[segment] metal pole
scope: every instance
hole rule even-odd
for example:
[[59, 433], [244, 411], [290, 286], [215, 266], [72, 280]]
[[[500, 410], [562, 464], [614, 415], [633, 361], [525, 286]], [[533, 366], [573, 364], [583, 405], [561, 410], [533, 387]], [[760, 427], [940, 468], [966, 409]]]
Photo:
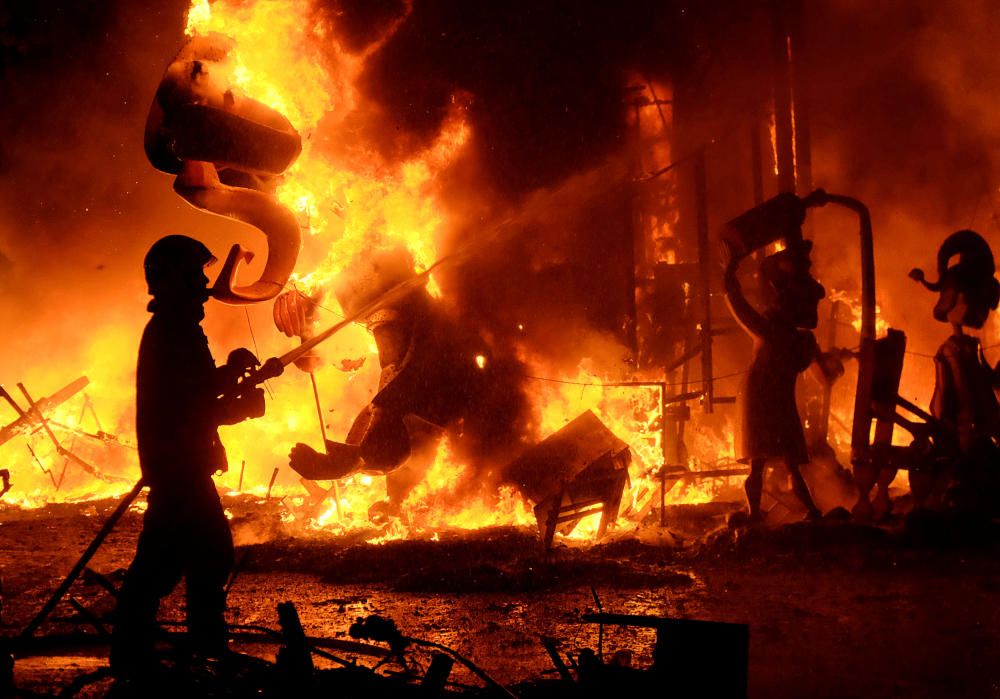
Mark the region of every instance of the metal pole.
[[811, 134], [810, 117], [810, 92], [808, 43], [805, 39], [805, 34], [803, 4], [801, 0], [792, 0], [786, 4], [785, 14], [788, 48], [788, 67], [790, 75], [791, 104], [797, 190], [804, 193], [812, 190]]
[[[828, 442], [828, 437], [832, 395], [832, 382], [827, 381], [823, 387], [822, 403], [820, 417], [820, 422], [817, 430], [820, 442]], [[838, 326], [838, 319], [841, 301], [837, 300], [832, 303], [830, 313], [827, 340], [827, 351], [835, 350]]]
[[787, 27], [787, 3], [782, 0], [771, 0], [771, 11], [773, 95], [775, 130], [775, 147], [777, 159], [778, 179], [778, 192], [796, 193], [795, 155], [790, 57], [790, 40]]
[[660, 475], [660, 526], [665, 528], [665, 505], [666, 483], [666, 470], [668, 463], [668, 449], [667, 438], [668, 434], [667, 421], [667, 387], [666, 381], [660, 386], [661, 420], [661, 445], [662, 463]]
[[752, 177], [754, 205], [757, 206], [764, 202], [763, 187], [763, 162], [760, 135], [760, 123], [758, 117], [755, 115], [751, 122], [749, 131], [751, 151], [751, 170]]
[[[325, 423], [323, 416], [320, 398], [319, 396], [317, 383], [314, 373], [310, 372], [310, 376], [320, 427], [323, 444], [324, 452], [327, 452], [326, 442], [327, 444], [327, 437]], [[335, 502], [335, 506], [338, 519], [341, 519], [340, 502], [340, 494], [338, 481], [334, 480], [331, 490], [333, 491]]]
[[694, 180], [696, 204], [696, 219], [701, 293], [702, 311], [701, 333], [702, 357], [702, 378], [705, 402], [705, 413], [712, 413], [714, 406], [714, 384], [713, 380], [711, 274], [713, 256], [709, 246], [709, 232], [706, 163], [705, 151], [703, 147], [694, 162]]

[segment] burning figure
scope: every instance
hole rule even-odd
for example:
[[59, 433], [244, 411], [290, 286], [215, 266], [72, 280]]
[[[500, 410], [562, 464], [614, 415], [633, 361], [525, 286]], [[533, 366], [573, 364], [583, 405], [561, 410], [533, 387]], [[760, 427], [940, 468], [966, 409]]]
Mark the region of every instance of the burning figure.
[[[986, 361], [979, 339], [964, 333], [963, 328], [981, 329], [1000, 300], [1000, 282], [994, 277], [995, 264], [990, 245], [977, 233], [969, 229], [951, 234], [939, 249], [937, 260], [939, 278], [937, 282], [927, 282], [922, 270], [914, 269], [909, 276], [940, 295], [933, 312], [935, 320], [951, 324], [952, 334], [935, 353], [936, 381], [930, 411], [939, 424], [936, 437], [937, 461], [945, 463], [944, 467], [923, 473], [911, 473], [911, 483], [916, 500], [933, 506], [943, 504], [945, 499], [960, 507], [974, 507], [991, 494], [990, 481], [995, 478], [1000, 432], [1000, 407], [994, 390], [1000, 386], [1000, 365], [992, 368]], [[959, 261], [948, 266], [957, 255]]]
[[[241, 381], [258, 362], [247, 349], [234, 350], [225, 366], [216, 367], [200, 324], [209, 295], [204, 268], [215, 261], [207, 247], [189, 237], [171, 235], [152, 245], [144, 261], [152, 317], [145, 329], [139, 351], [137, 371], [136, 425], [142, 480], [149, 486], [148, 505], [135, 556], [128, 570], [117, 603], [111, 657], [112, 669], [120, 676], [143, 676], [152, 668], [155, 619], [160, 599], [172, 590], [184, 575], [186, 579], [187, 611], [193, 651], [219, 656], [225, 649], [226, 639], [224, 586], [232, 565], [233, 547], [231, 534], [211, 474], [227, 468], [226, 456], [216, 428], [265, 414], [264, 397], [255, 381]], [[261, 380], [281, 374], [281, 362], [270, 359], [256, 375]]]
[[[487, 355], [484, 341], [474, 332], [463, 329], [422, 286], [371, 313], [364, 321], [376, 341], [381, 372], [376, 396], [357, 416], [344, 442], [326, 441], [324, 454], [300, 442], [290, 452], [290, 466], [307, 480], [333, 480], [359, 472], [387, 475], [387, 502], [376, 505], [370, 514], [376, 520], [387, 514], [395, 514], [404, 500], [432, 463], [440, 437], [447, 431], [457, 451], [494, 464], [504, 463], [516, 447], [512, 423], [520, 417], [523, 406], [519, 382], [505, 375], [508, 365]], [[397, 248], [377, 252], [358, 261], [337, 280], [336, 294], [346, 315], [352, 315], [400, 283], [415, 276], [413, 259], [405, 249]], [[283, 319], [278, 326], [289, 334], [300, 334]], [[298, 314], [276, 313], [276, 318], [294, 317]]]
[[145, 130], [145, 150], [152, 166], [177, 176], [173, 189], [192, 205], [204, 211], [245, 222], [259, 229], [267, 237], [267, 256], [261, 278], [248, 286], [234, 286], [239, 263], [253, 259], [253, 253], [234, 244], [215, 283], [214, 298], [230, 304], [252, 304], [276, 297], [293, 271], [300, 248], [300, 228], [294, 213], [273, 195], [279, 176], [289, 168], [301, 152], [301, 139], [287, 118], [275, 110], [241, 94], [232, 83], [234, 40], [215, 33], [191, 38], [167, 68], [150, 109]]
[[811, 275], [811, 242], [792, 238], [787, 248], [764, 259], [760, 268], [765, 310], [759, 313], [746, 298], [737, 277], [737, 268], [746, 254], [732, 246], [725, 276], [725, 289], [730, 308], [735, 318], [754, 339], [754, 354], [746, 381], [743, 411], [743, 458], [749, 460], [751, 469], [745, 485], [752, 522], [762, 521], [760, 506], [765, 466], [770, 459], [781, 459], [791, 475], [794, 493], [806, 508], [810, 519], [820, 518], [821, 514], [814, 502], [798, 467], [809, 461], [806, 443], [795, 400], [795, 386], [798, 375], [816, 361], [828, 380], [844, 372], [838, 354], [821, 352], [813, 333], [818, 323], [818, 304], [825, 296], [825, 288]]

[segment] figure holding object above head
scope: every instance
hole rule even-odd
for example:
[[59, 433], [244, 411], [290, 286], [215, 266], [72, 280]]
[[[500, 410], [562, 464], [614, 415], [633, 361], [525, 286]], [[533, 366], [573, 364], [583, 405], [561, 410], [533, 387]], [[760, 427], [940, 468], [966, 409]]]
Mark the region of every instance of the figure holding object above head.
[[825, 296], [825, 289], [811, 274], [811, 243], [800, 236], [787, 236], [785, 248], [764, 258], [760, 265], [763, 307], [761, 312], [746, 299], [737, 275], [738, 267], [751, 250], [749, 246], [727, 245], [729, 256], [725, 274], [726, 296], [733, 316], [754, 339], [754, 349], [743, 392], [741, 460], [749, 461], [752, 470], [745, 483], [751, 522], [762, 521], [760, 504], [765, 466], [772, 460], [782, 460], [791, 475], [794, 493], [806, 508], [808, 519], [821, 517], [798, 467], [809, 460], [805, 438], [795, 399], [797, 376], [815, 362], [826, 380], [833, 380], [844, 372], [839, 352], [822, 353], [812, 332], [818, 324], [818, 304]]

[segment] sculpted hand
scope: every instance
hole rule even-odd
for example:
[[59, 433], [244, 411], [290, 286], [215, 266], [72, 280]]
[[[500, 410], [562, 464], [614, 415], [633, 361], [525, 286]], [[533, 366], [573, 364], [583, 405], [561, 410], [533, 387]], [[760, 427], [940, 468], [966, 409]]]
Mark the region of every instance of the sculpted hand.
[[314, 463], [315, 461], [324, 457], [311, 447], [303, 443], [296, 443], [289, 453], [289, 462], [293, 469], [298, 465], [304, 465]]
[[[359, 449], [355, 446], [339, 445], [350, 451], [353, 456], [348, 458], [333, 458], [328, 454], [320, 453], [303, 443], [298, 443], [292, 449], [289, 455], [289, 464], [291, 468], [305, 478], [312, 480], [336, 480], [354, 472], [361, 461], [354, 453]], [[337, 443], [328, 442], [329, 446]]]

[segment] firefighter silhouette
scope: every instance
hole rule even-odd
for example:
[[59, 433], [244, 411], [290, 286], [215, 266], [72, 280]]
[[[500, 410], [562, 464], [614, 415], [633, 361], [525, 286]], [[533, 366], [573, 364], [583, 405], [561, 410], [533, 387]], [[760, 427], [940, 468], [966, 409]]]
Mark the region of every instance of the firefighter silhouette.
[[[226, 648], [225, 602], [224, 587], [233, 563], [233, 543], [228, 523], [212, 479], [213, 473], [226, 470], [226, 455], [216, 428], [265, 414], [263, 391], [253, 386], [237, 389], [237, 380], [259, 362], [247, 349], [234, 350], [225, 366], [216, 367], [200, 324], [209, 295], [204, 269], [215, 261], [208, 249], [196, 240], [175, 234], [156, 241], [147, 254], [143, 266], [152, 300], [147, 308], [153, 314], [142, 335], [137, 364], [136, 424], [140, 465], [144, 482], [149, 486], [148, 505], [134, 558], [127, 573], [117, 601], [110, 666], [117, 676], [142, 676], [156, 668], [153, 647], [159, 602], [185, 577], [190, 651], [209, 656], [222, 655]], [[280, 373], [280, 363], [270, 359], [266, 368], [272, 376]]]

